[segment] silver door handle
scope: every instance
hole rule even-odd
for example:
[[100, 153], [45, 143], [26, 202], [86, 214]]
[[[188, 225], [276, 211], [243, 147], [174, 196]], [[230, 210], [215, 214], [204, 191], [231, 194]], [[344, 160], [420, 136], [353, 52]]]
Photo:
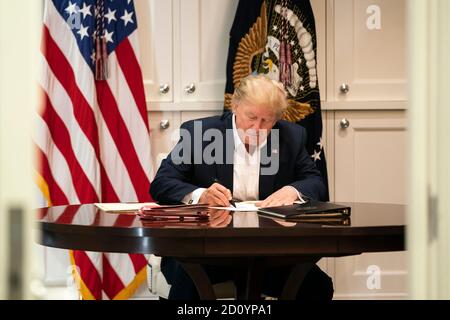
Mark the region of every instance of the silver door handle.
[[342, 84], [340, 87], [340, 92], [343, 94], [347, 94], [349, 92], [350, 88], [351, 87], [347, 84]]
[[168, 129], [170, 125], [170, 121], [166, 119], [165, 120], [161, 120], [160, 124], [160, 128], [163, 130], [167, 129], [167, 127]]
[[170, 86], [167, 84], [161, 84], [159, 88], [160, 93], [163, 94], [167, 94], [170, 90]]
[[184, 89], [187, 94], [191, 94], [195, 92], [196, 88], [195, 84], [193, 83], [191, 83], [184, 88], [186, 89]]
[[350, 125], [350, 123], [348, 119], [344, 118], [340, 121], [340, 125], [341, 129], [347, 129]]

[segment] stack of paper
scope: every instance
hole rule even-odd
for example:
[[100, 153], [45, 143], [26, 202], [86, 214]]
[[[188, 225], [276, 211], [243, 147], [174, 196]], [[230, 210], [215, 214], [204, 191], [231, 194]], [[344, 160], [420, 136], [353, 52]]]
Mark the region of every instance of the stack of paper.
[[118, 212], [116, 213], [125, 212], [136, 212], [141, 208], [144, 206], [159, 206], [155, 203], [95, 203], [95, 206], [101, 210], [105, 211], [106, 212]]

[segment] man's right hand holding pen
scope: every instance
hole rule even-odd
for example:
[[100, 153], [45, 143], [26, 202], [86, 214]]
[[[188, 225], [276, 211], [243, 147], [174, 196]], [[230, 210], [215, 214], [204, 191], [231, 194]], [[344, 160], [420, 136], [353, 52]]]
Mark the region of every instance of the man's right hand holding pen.
[[232, 196], [231, 191], [219, 183], [215, 181], [209, 188], [204, 191], [200, 197], [199, 202], [203, 204], [207, 204], [211, 206], [218, 206], [229, 207], [232, 200]]

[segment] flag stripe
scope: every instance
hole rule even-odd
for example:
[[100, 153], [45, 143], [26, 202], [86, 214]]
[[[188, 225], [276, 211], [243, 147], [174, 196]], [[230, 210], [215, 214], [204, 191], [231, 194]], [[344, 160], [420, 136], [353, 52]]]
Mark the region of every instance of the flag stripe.
[[77, 194], [82, 203], [87, 203], [98, 202], [98, 198], [94, 189], [82, 168], [81, 167], [70, 144], [70, 135], [62, 120], [56, 113], [47, 95], [44, 97], [47, 106], [42, 115], [43, 120], [47, 123], [49, 129], [52, 137], [55, 144], [62, 153], [68, 164]]
[[56, 114], [60, 117], [68, 131], [69, 142], [72, 147], [72, 150], [82, 150], [84, 152], [74, 153], [77, 159], [91, 184], [94, 188], [98, 198], [100, 181], [98, 178], [99, 174], [99, 163], [96, 158], [95, 151], [90, 143], [82, 131], [78, 123], [73, 116], [73, 105], [66, 92], [54, 75], [50, 69], [45, 59], [41, 55], [42, 73], [41, 85], [44, 90], [47, 97]]
[[[140, 67], [141, 58], [139, 52], [140, 54], [139, 45], [139, 40], [137, 32], [133, 32], [128, 38], [128, 42], [129, 41], [136, 58], [138, 64]], [[144, 90], [144, 94], [145, 96], [145, 92]]]
[[129, 131], [135, 150], [148, 150], [148, 152], [141, 152], [137, 153], [138, 158], [143, 169], [147, 177], [149, 177], [151, 165], [150, 148], [149, 132], [147, 127], [143, 121], [139, 112], [138, 107], [127, 83], [125, 74], [119, 66], [116, 54], [114, 52], [109, 55], [109, 62], [116, 67], [114, 73], [113, 71], [108, 80], [108, 85], [119, 109], [120, 115]]
[[110, 299], [112, 299], [123, 289], [124, 285], [122, 281], [115, 271], [113, 267], [111, 265], [109, 259], [104, 256], [106, 255], [103, 255], [103, 279], [104, 283], [107, 283], [111, 285], [109, 285], [104, 287], [105, 292], [109, 298]]
[[128, 130], [119, 112], [117, 104], [107, 83], [103, 82], [96, 82], [96, 89], [99, 107], [102, 113], [109, 130], [117, 147], [119, 153], [125, 165], [130, 177], [139, 200], [142, 201], [150, 201], [150, 197], [148, 191], [150, 186], [150, 182], [141, 165]]
[[[112, 268], [116, 271], [116, 276], [124, 283], [128, 283], [132, 282], [135, 275], [136, 274], [134, 270], [132, 260], [131, 262], [131, 258], [127, 253], [126, 256], [126, 260], [122, 255], [116, 254], [111, 254], [107, 253], [104, 255], [106, 255]], [[117, 272], [117, 269], [118, 270], [128, 270], [128, 272]], [[114, 293], [114, 296], [118, 294]]]
[[50, 195], [50, 202], [54, 205], [60, 205], [67, 204], [68, 200], [64, 193], [54, 179], [50, 169], [50, 166], [47, 158], [40, 148], [35, 145], [35, 149], [37, 154], [37, 158], [39, 159], [40, 168], [38, 170], [43, 178], [47, 183]]
[[51, 166], [49, 166], [51, 174], [57, 184], [63, 192], [69, 203], [74, 204], [79, 204], [80, 202], [74, 188], [72, 179], [68, 165], [65, 159], [58, 148], [55, 145], [52, 139], [47, 125], [43, 119], [39, 116], [35, 116], [35, 120], [36, 128], [38, 132], [35, 138], [35, 143], [42, 151]]
[[137, 274], [142, 268], [146, 268], [147, 264], [147, 259], [144, 255], [140, 254], [129, 254], [130, 257], [133, 264], [134, 270]]
[[102, 300], [102, 282], [100, 276], [98, 272], [92, 272], [97, 270], [90, 257], [88, 257], [87, 253], [83, 251], [74, 250], [73, 255], [74, 261], [81, 278], [88, 288], [96, 300]]
[[118, 201], [105, 196], [102, 200], [105, 202], [112, 202], [117, 201], [121, 202], [126, 201], [138, 201], [138, 198], [136, 194], [129, 174], [121, 158], [115, 143], [104, 121], [99, 124], [100, 134], [100, 156], [108, 176], [117, 195]]
[[115, 51], [116, 53], [118, 62], [121, 68], [126, 79], [126, 82], [131, 90], [134, 100], [141, 115], [144, 124], [148, 132], [149, 128], [148, 126], [146, 102], [144, 91], [143, 83], [143, 79], [139, 63], [128, 39], [125, 39], [118, 45]]

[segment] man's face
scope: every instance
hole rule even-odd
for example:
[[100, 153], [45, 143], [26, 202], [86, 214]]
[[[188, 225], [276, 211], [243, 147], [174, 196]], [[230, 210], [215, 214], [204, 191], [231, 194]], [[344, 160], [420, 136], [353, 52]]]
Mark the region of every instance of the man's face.
[[268, 134], [275, 124], [277, 120], [275, 112], [271, 109], [265, 106], [258, 106], [243, 102], [235, 107], [234, 111], [236, 118], [236, 126], [240, 136], [245, 144], [254, 145], [263, 143], [266, 139]]

